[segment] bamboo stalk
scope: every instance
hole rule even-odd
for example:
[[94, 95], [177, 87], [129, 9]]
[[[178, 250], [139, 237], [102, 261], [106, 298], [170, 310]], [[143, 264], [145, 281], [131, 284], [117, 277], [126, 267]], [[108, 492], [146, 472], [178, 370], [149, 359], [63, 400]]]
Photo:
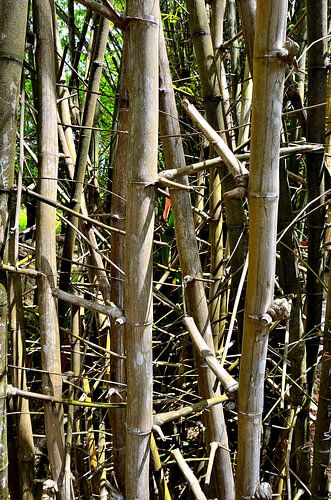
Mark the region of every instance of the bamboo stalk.
[[[17, 119], [17, 102], [19, 94], [24, 50], [28, 4], [27, 0], [17, 1], [3, 0], [0, 4], [0, 29], [1, 33], [0, 42], [0, 76], [1, 80], [0, 97], [0, 163], [1, 167], [0, 186], [0, 230], [1, 264], [6, 263], [7, 257], [4, 253], [6, 242], [9, 220], [8, 215], [9, 199], [8, 192], [12, 187], [14, 180], [15, 146]], [[0, 281], [0, 408], [1, 427], [0, 432], [0, 497], [6, 499], [8, 495], [8, 462], [6, 400], [7, 382], [7, 345], [8, 291], [5, 273], [1, 270]]]
[[[38, 36], [37, 53], [38, 100], [39, 106], [38, 119], [39, 125], [38, 148], [40, 171], [39, 191], [41, 195], [56, 200], [58, 159], [56, 93], [55, 80], [54, 40], [52, 14], [52, 7], [49, 1], [35, 0], [34, 5], [34, 16], [35, 30]], [[55, 301], [52, 296], [51, 289], [54, 285], [57, 273], [55, 228], [56, 212], [53, 208], [43, 204], [39, 204], [37, 214], [36, 259], [36, 268], [46, 276], [38, 276], [38, 297], [42, 354], [42, 363], [43, 375], [42, 386], [44, 393], [61, 400], [62, 392], [62, 378], [54, 374], [61, 373], [60, 342], [57, 312]], [[60, 499], [70, 498], [70, 492], [66, 492], [63, 485], [64, 452], [63, 411], [62, 405], [45, 403], [45, 427], [52, 477], [58, 489]], [[49, 68], [46, 73], [43, 68]]]
[[[93, 125], [98, 96], [100, 82], [102, 71], [102, 65], [108, 37], [109, 29], [109, 21], [101, 18], [95, 42], [95, 46], [89, 79], [88, 90], [84, 107], [84, 113], [82, 122], [85, 128], [81, 131], [80, 136], [77, 154], [73, 188], [71, 199], [71, 208], [76, 215], [81, 211], [82, 205], [82, 198], [86, 168], [92, 132], [91, 128]], [[76, 237], [75, 227], [78, 227], [78, 218], [70, 215], [69, 220], [70, 224], [67, 225], [63, 249], [63, 254], [68, 260], [61, 260], [61, 272], [59, 284], [59, 288], [67, 292], [70, 282], [71, 260], [74, 252]], [[66, 307], [64, 302], [59, 302], [59, 315], [63, 319]]]
[[329, 267], [328, 289], [325, 319], [323, 347], [321, 372], [320, 377], [319, 398], [314, 441], [314, 450], [311, 489], [313, 500], [324, 499], [328, 499], [331, 488], [330, 472], [331, 462], [331, 436], [330, 432], [331, 420], [330, 414], [331, 396], [331, 273]]
[[259, 489], [260, 451], [260, 428], [263, 408], [264, 378], [268, 337], [268, 328], [262, 324], [261, 318], [272, 301], [274, 284], [277, 215], [279, 184], [278, 164], [279, 160], [279, 148], [285, 66], [277, 56], [285, 42], [287, 1], [283, 0], [274, 4], [264, 0], [258, 0], [254, 52], [254, 79], [252, 121], [250, 173], [248, 195], [250, 212], [249, 227], [249, 261], [244, 324], [244, 332], [240, 370], [238, 408], [238, 425], [239, 429], [236, 498], [240, 499], [254, 496]]
[[[189, 192], [169, 189], [173, 210], [175, 231], [182, 276], [190, 276], [194, 278], [187, 283], [185, 290], [185, 299], [188, 307], [188, 311], [193, 317], [198, 328], [211, 351], [214, 351], [213, 339], [203, 279]], [[164, 112], [160, 114], [160, 125], [166, 166], [173, 165], [180, 168], [185, 165], [185, 159], [183, 145], [180, 136], [180, 130], [176, 105], [164, 39], [161, 33], [160, 44], [160, 110]], [[234, 485], [229, 451], [219, 448], [215, 461], [213, 482], [220, 498], [230, 500], [234, 497]], [[216, 441], [221, 443], [228, 449], [228, 441], [222, 406], [218, 405], [205, 414], [206, 432], [206, 443], [208, 448], [210, 442]], [[205, 366], [201, 357], [196, 352], [195, 361], [198, 371], [199, 394], [204, 399], [208, 399], [218, 395], [218, 390], [214, 391], [215, 376]], [[189, 180], [184, 176], [179, 181], [187, 186]]]
[[194, 106], [186, 98], [182, 103], [182, 104], [187, 114], [199, 129], [206, 137], [215, 150], [220, 156], [230, 172], [235, 178], [244, 176], [248, 177], [248, 171], [239, 161], [234, 154], [219, 135], [207, 121], [202, 116]]
[[[24, 390], [27, 390], [26, 371], [24, 370], [26, 357], [25, 344], [26, 336], [25, 321], [23, 307], [21, 277], [19, 273], [15, 272], [13, 273], [8, 273], [9, 297], [10, 308], [9, 313], [9, 319], [11, 334], [13, 364], [17, 366], [13, 371], [12, 379], [14, 384]], [[34, 456], [34, 443], [33, 439], [31, 419], [29, 411], [29, 401], [23, 398], [18, 398], [16, 406], [18, 413], [16, 420], [18, 457], [20, 481], [20, 495], [23, 500], [33, 500]], [[23, 77], [21, 87], [20, 139], [20, 148], [19, 169], [17, 179], [17, 195], [12, 198], [11, 223], [12, 230], [8, 245], [8, 260], [13, 266], [4, 266], [9, 268], [17, 265], [19, 254], [19, 221], [22, 193], [22, 186], [24, 159], [24, 149], [23, 138], [24, 134], [25, 102], [24, 79]]]
[[[314, 210], [308, 216], [308, 255], [307, 278], [307, 309], [306, 332], [310, 336], [307, 342], [307, 362], [308, 368], [316, 363], [319, 345], [319, 336], [323, 295], [322, 282], [315, 276], [321, 276], [323, 267], [321, 245], [325, 211], [320, 196], [323, 191], [323, 178], [324, 152], [307, 155], [307, 173], [308, 201], [313, 203]], [[328, 6], [328, 0], [318, 0], [313, 3], [306, 1], [307, 17], [307, 42], [310, 46], [307, 55], [308, 84], [307, 93], [308, 107], [326, 101], [326, 81], [327, 73], [326, 69]], [[307, 113], [307, 141], [324, 143], [325, 137], [325, 106], [310, 108]], [[312, 390], [314, 370], [310, 370], [307, 375], [308, 386]]]
[[98, 14], [111, 21], [120, 28], [124, 28], [126, 21], [124, 14], [117, 12], [111, 5], [107, 0], [106, 6], [101, 4], [94, 0], [76, 0], [87, 8]]
[[[118, 229], [125, 230], [125, 225], [127, 186], [128, 158], [128, 134], [118, 134], [113, 150], [114, 155], [112, 177], [111, 221]], [[125, 450], [126, 430], [125, 426], [126, 416], [126, 408], [109, 412], [110, 421], [113, 435], [113, 454], [114, 470], [117, 483], [121, 491], [125, 491]], [[129, 126], [128, 105], [129, 100], [128, 89], [128, 47], [127, 32], [125, 32], [122, 60], [122, 71], [120, 77], [118, 105], [117, 126], [119, 130], [127, 130]], [[126, 369], [124, 360], [117, 359], [110, 366], [112, 380], [121, 384], [119, 393], [111, 395], [110, 401], [120, 401], [120, 398], [126, 399]], [[125, 246], [122, 236], [118, 233], [111, 233], [111, 257], [118, 269], [124, 269], [125, 263]], [[125, 329], [119, 325], [111, 323], [110, 348], [123, 356], [125, 352], [124, 337]], [[113, 272], [113, 277], [111, 284], [112, 299], [123, 308], [124, 304], [124, 282], [120, 272], [115, 268]]]
[[150, 439], [152, 424], [152, 327], [153, 311], [152, 288], [152, 252], [154, 221], [154, 184], [157, 173], [158, 135], [158, 49], [159, 24], [158, 20], [159, 2], [154, 0], [129, 0], [127, 4], [127, 15], [130, 20], [128, 27], [129, 47], [129, 117], [130, 122], [128, 152], [131, 169], [128, 174], [127, 210], [126, 221], [125, 292], [127, 375], [127, 409], [126, 496], [127, 500], [149, 499], [149, 469]]

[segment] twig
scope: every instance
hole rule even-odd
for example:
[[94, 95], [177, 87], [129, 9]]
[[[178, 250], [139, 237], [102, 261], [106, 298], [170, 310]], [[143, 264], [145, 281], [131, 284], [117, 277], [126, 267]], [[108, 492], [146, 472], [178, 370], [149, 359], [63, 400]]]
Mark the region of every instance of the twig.
[[77, 305], [77, 306], [86, 308], [91, 310], [108, 316], [116, 320], [117, 324], [121, 325], [125, 323], [126, 319], [123, 315], [122, 310], [115, 305], [105, 305], [97, 303], [69, 293], [64, 291], [57, 288], [52, 288], [52, 295], [57, 298], [66, 302]]
[[199, 352], [202, 357], [218, 379], [222, 384], [224, 388], [227, 395], [231, 395], [238, 391], [238, 383], [221, 365], [218, 361], [215, 355], [211, 350], [201, 335], [192, 317], [187, 316], [183, 318], [183, 322], [187, 329], [192, 339], [195, 346]]
[[207, 500], [207, 498], [203, 492], [200, 485], [198, 480], [191, 469], [188, 465], [181, 453], [179, 449], [175, 449], [171, 452], [183, 474], [187, 480], [194, 495], [197, 500]]
[[110, 2], [107, 2], [107, 7], [101, 4], [94, 0], [78, 0], [79, 3], [83, 5], [87, 8], [113, 22], [119, 28], [123, 29], [126, 23], [126, 19], [124, 15], [115, 11], [115, 10], [110, 4]]

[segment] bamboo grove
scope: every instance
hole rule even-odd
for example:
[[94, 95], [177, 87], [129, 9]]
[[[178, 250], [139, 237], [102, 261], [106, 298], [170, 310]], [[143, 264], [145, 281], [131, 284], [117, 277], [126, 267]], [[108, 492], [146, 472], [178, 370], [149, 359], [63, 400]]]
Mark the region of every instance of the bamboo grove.
[[218, 499], [330, 499], [331, 490], [331, 234], [330, 184], [331, 167], [331, 76], [328, 55], [330, 18], [328, 1], [208, 0], [0, 0], [0, 499], [8, 499]]

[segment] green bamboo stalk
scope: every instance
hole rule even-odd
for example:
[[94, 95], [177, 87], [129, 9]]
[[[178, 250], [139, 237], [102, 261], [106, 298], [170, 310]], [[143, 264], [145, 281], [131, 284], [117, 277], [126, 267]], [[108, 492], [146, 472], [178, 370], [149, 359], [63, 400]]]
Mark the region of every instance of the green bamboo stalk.
[[265, 0], [257, 0], [256, 29], [254, 52], [254, 79], [252, 121], [250, 172], [248, 194], [250, 212], [249, 227], [249, 260], [242, 353], [240, 371], [238, 407], [238, 428], [239, 426], [236, 495], [237, 500], [254, 496], [260, 487], [260, 430], [263, 408], [264, 378], [268, 338], [268, 328], [262, 324], [261, 318], [273, 300], [279, 183], [279, 175], [278, 170], [283, 91], [286, 64], [280, 59], [285, 41], [287, 8], [287, 0], [282, 0], [272, 4]]
[[[170, 189], [176, 238], [182, 275], [195, 278], [188, 283], [185, 290], [185, 298], [188, 309], [210, 350], [214, 353], [214, 346], [207, 302], [202, 277], [202, 273], [189, 192], [177, 189]], [[161, 33], [160, 42], [160, 112], [160, 125], [166, 167], [181, 168], [185, 166], [185, 159], [183, 145], [180, 136], [180, 130], [176, 105], [164, 39]], [[209, 448], [211, 442], [220, 442], [223, 447], [218, 449], [215, 459], [213, 476], [218, 498], [231, 500], [234, 496], [234, 485], [229, 451], [227, 451], [228, 441], [222, 405], [212, 407], [205, 415], [206, 435], [206, 443]], [[199, 376], [198, 382], [200, 395], [204, 399], [210, 399], [219, 394], [218, 390], [213, 392], [215, 377], [206, 367], [201, 357], [197, 353], [195, 358]], [[178, 179], [184, 186], [188, 185], [187, 176]]]
[[[37, 60], [38, 95], [38, 149], [40, 170], [39, 193], [43, 196], [47, 195], [50, 199], [56, 200], [57, 194], [58, 149], [57, 128], [56, 91], [53, 24], [52, 17], [52, 7], [50, 1], [35, 0], [33, 4], [35, 29], [38, 39], [36, 56]], [[62, 379], [60, 375], [61, 371], [60, 344], [57, 310], [56, 304], [51, 291], [55, 285], [57, 272], [56, 257], [56, 236], [55, 232], [56, 218], [56, 210], [52, 207], [39, 203], [37, 213], [36, 258], [36, 269], [42, 273], [38, 279], [38, 297], [42, 359], [41, 361], [43, 370], [42, 385], [43, 393], [60, 400], [62, 393]], [[60, 499], [70, 498], [70, 492], [67, 496], [63, 484], [64, 448], [63, 417], [63, 408], [61, 404], [45, 403], [45, 427], [52, 477], [58, 488]]]
[[[0, 31], [2, 35], [0, 39], [0, 163], [1, 167], [0, 186], [1, 190], [0, 199], [0, 232], [1, 264], [6, 263], [7, 257], [4, 252], [8, 228], [8, 214], [9, 190], [13, 187], [14, 177], [15, 147], [16, 143], [17, 107], [20, 86], [25, 39], [28, 4], [27, 0], [18, 1], [0, 0]], [[0, 498], [8, 498], [8, 461], [7, 438], [6, 398], [7, 384], [7, 312], [8, 291], [5, 274], [2, 270], [0, 274], [0, 396], [0, 419], [1, 423], [0, 438]]]
[[154, 0], [129, 0], [127, 4], [129, 48], [129, 131], [128, 154], [131, 168], [128, 173], [127, 210], [126, 221], [125, 290], [125, 314], [127, 318], [126, 334], [127, 372], [127, 393], [126, 486], [126, 499], [132, 500], [149, 498], [149, 472], [150, 438], [152, 426], [152, 327], [153, 311], [152, 288], [152, 254], [154, 215], [154, 184], [157, 174], [158, 138], [158, 70], [159, 2]]

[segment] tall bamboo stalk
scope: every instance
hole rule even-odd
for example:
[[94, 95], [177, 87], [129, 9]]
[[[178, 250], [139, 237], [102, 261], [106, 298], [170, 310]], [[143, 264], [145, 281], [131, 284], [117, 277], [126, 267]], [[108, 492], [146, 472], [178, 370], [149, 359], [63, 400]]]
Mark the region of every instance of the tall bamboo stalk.
[[[12, 378], [14, 386], [25, 391], [27, 390], [27, 384], [25, 367], [26, 353], [26, 333], [22, 294], [21, 277], [18, 273], [8, 274], [9, 294], [9, 321], [11, 333], [12, 359], [12, 363], [16, 368], [12, 370]], [[33, 500], [34, 458], [34, 445], [32, 431], [31, 419], [29, 411], [29, 403], [28, 399], [22, 398], [17, 398], [16, 405], [17, 417], [16, 415], [17, 445], [20, 481], [19, 487], [20, 497], [24, 500]], [[21, 86], [20, 136], [20, 146], [19, 169], [17, 180], [17, 194], [13, 195], [11, 210], [11, 224], [12, 230], [8, 245], [8, 262], [13, 266], [17, 266], [19, 258], [19, 221], [22, 193], [22, 189], [24, 158], [24, 146], [23, 142], [24, 134], [25, 104], [24, 77]]]
[[249, 226], [249, 262], [244, 325], [244, 332], [240, 372], [238, 408], [238, 423], [239, 429], [236, 498], [240, 499], [254, 496], [259, 488], [260, 466], [260, 429], [263, 409], [264, 379], [268, 338], [268, 328], [262, 324], [261, 319], [273, 297], [276, 249], [277, 215], [279, 186], [279, 154], [283, 91], [285, 65], [279, 57], [285, 42], [287, 7], [287, 1], [283, 0], [272, 4], [265, 0], [257, 0], [256, 29], [254, 49], [254, 77], [251, 146], [251, 157], [248, 196], [250, 213]]
[[[109, 26], [109, 21], [101, 18], [98, 30], [89, 79], [88, 92], [85, 103], [82, 124], [84, 128], [81, 130], [79, 143], [78, 147], [71, 201], [71, 207], [75, 212], [79, 212], [81, 208], [85, 174], [92, 133], [95, 112], [97, 103], [100, 80], [102, 72], [102, 64], [108, 38]], [[78, 221], [76, 217], [72, 216], [68, 219], [73, 225], [68, 225], [66, 229], [65, 239], [63, 249], [63, 255], [67, 258], [62, 263], [61, 268], [60, 283], [59, 285], [62, 290], [67, 290], [70, 282], [71, 261], [74, 252], [76, 237], [76, 232], [74, 228], [78, 226]], [[66, 308], [64, 304], [60, 301], [60, 315], [63, 316]]]
[[[166, 166], [178, 168], [185, 165], [185, 159], [179, 124], [175, 98], [163, 34], [160, 35], [160, 128], [163, 139], [163, 146]], [[174, 223], [181, 270], [183, 277], [188, 275], [198, 278], [202, 278], [202, 273], [189, 192], [178, 189], [170, 189], [174, 219]], [[222, 405], [217, 405], [210, 409], [205, 415], [207, 445], [209, 450], [210, 443], [215, 442], [222, 443], [216, 454], [214, 465], [213, 485], [216, 489], [218, 498], [230, 500], [234, 497], [234, 487], [227, 436]], [[214, 350], [212, 333], [207, 302], [203, 282], [195, 279], [186, 286], [185, 294], [188, 310], [211, 350]], [[215, 378], [205, 364], [200, 356], [196, 354], [196, 361], [199, 377], [199, 391], [202, 398], [207, 399], [219, 393], [213, 390]], [[188, 185], [188, 177], [182, 177], [178, 180], [184, 185]]]
[[[319, 343], [319, 336], [322, 307], [323, 288], [321, 279], [322, 265], [321, 240], [324, 223], [324, 208], [320, 197], [312, 206], [308, 218], [308, 258], [307, 281], [307, 310], [306, 331], [310, 337], [307, 343], [307, 363], [309, 367], [313, 366], [316, 362]], [[327, 24], [328, 0], [318, 0], [314, 2], [306, 1], [307, 17], [307, 42], [310, 47], [307, 54], [308, 85], [307, 94], [308, 106], [324, 103], [326, 99], [326, 78]], [[324, 155], [322, 151], [318, 153], [308, 154], [307, 159], [308, 202], [311, 202], [323, 192], [323, 171]], [[312, 142], [325, 143], [325, 106], [308, 108], [307, 117], [307, 141]], [[308, 374], [308, 386], [312, 388], [313, 375], [314, 371], [310, 370]]]
[[[187, 0], [186, 2], [189, 13], [189, 23], [199, 70], [202, 94], [205, 108], [207, 121], [217, 130], [224, 130], [225, 122], [223, 111], [221, 89], [220, 85], [221, 79], [220, 72], [222, 71], [219, 62], [215, 58], [213, 43], [206, 11], [205, 2], [201, 0]], [[238, 287], [240, 275], [236, 272], [243, 263], [246, 250], [246, 239], [242, 234], [245, 229], [246, 219], [241, 200], [225, 199], [226, 217], [230, 252], [233, 253], [231, 263], [231, 269], [233, 276], [233, 285], [234, 291]], [[219, 208], [215, 215], [219, 214], [220, 178], [222, 178], [222, 192], [229, 191], [234, 188], [233, 179], [227, 175], [226, 167], [222, 166], [219, 175], [214, 175], [210, 187], [211, 191], [216, 193], [216, 198], [212, 204], [211, 209]], [[218, 279], [220, 276], [219, 265], [223, 244], [222, 240], [219, 236], [222, 228], [214, 229], [211, 235], [215, 237], [213, 261], [216, 265], [215, 269]], [[221, 31], [218, 23], [214, 30], [214, 42], [216, 47], [220, 41]], [[215, 289], [214, 295], [218, 293]], [[214, 226], [218, 223], [214, 221]]]
[[[0, 263], [6, 262], [7, 257], [5, 252], [5, 248], [8, 228], [8, 206], [9, 198], [8, 191], [12, 187], [14, 179], [14, 169], [17, 119], [17, 102], [19, 94], [25, 40], [28, 0], [18, 1], [0, 0], [0, 7], [0, 137], [0, 186], [1, 190], [0, 197]], [[8, 492], [7, 418], [6, 413], [7, 378], [7, 286], [5, 273], [2, 271], [0, 275], [0, 419], [1, 423], [0, 432], [0, 498], [7, 498]]]
[[154, 215], [154, 184], [157, 174], [158, 134], [158, 68], [159, 2], [154, 0], [129, 0], [127, 4], [127, 13], [129, 20], [129, 114], [130, 120], [128, 156], [131, 169], [128, 174], [126, 230], [125, 295], [127, 374], [128, 389], [127, 400], [126, 496], [127, 500], [149, 499], [149, 459], [150, 437], [152, 425], [152, 337], [153, 302], [152, 297], [152, 254]]
[[[113, 162], [111, 216], [111, 223], [120, 229], [125, 229], [125, 222], [127, 187], [128, 155], [128, 134], [118, 133], [113, 151], [114, 157]], [[109, 411], [113, 437], [113, 455], [114, 467], [117, 483], [122, 492], [125, 487], [125, 447], [126, 431], [125, 427], [126, 413], [126, 408], [117, 408]], [[122, 61], [122, 68], [118, 104], [117, 129], [122, 132], [129, 129], [128, 112], [128, 54], [127, 33], [125, 33]], [[111, 401], [126, 400], [126, 375], [125, 360], [117, 358], [111, 363], [111, 380], [117, 383], [116, 391], [111, 397]], [[111, 258], [119, 269], [124, 269], [125, 254], [124, 237], [116, 232], [111, 234]], [[124, 308], [124, 276], [118, 269], [114, 269], [111, 285], [112, 299], [119, 307]], [[110, 349], [123, 355], [125, 350], [124, 343], [124, 326], [112, 323], [111, 328]]]
[[[56, 91], [54, 39], [51, 1], [35, 0], [33, 6], [35, 31], [38, 38], [36, 57], [37, 58], [38, 98], [38, 144], [39, 166], [39, 193], [56, 201], [57, 194], [58, 150], [57, 125]], [[41, 361], [43, 370], [42, 387], [44, 394], [60, 399], [62, 395], [62, 388], [60, 342], [56, 302], [52, 295], [52, 290], [56, 285], [57, 268], [56, 261], [56, 210], [48, 205], [39, 203], [37, 214], [36, 255], [36, 269], [42, 273], [38, 281], [38, 298], [41, 342], [42, 350]], [[45, 403], [45, 427], [52, 477], [58, 487], [60, 499], [70, 498], [70, 493], [66, 495], [63, 484], [64, 448], [63, 417], [63, 409], [61, 404]]]

